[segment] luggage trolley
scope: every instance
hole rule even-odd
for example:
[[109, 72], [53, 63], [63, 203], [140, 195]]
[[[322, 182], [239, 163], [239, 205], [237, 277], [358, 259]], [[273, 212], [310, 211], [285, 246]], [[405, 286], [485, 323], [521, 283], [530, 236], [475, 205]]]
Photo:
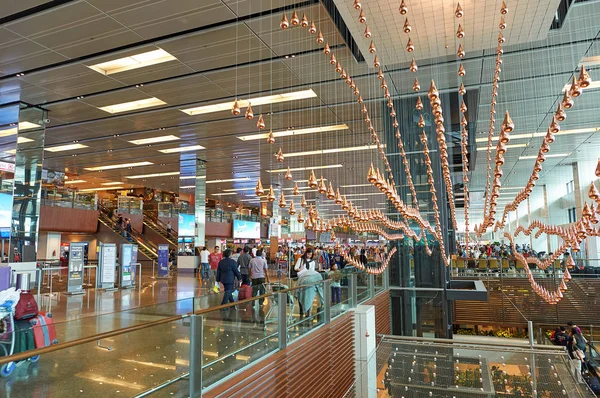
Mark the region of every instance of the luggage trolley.
[[[274, 294], [283, 290], [290, 289], [287, 285], [278, 282], [274, 283], [265, 284], [267, 289], [271, 288], [272, 293], [274, 293], [271, 299], [273, 304], [267, 313], [264, 319], [264, 323], [263, 330], [266, 330], [268, 324], [276, 322], [278, 319], [278, 307], [281, 303], [278, 302], [279, 298], [278, 294]], [[293, 295], [288, 291], [286, 294], [287, 297], [286, 304], [288, 307], [289, 313], [287, 317], [287, 325], [293, 323], [293, 315], [295, 307], [295, 299]]]
[[[14, 354], [16, 337], [17, 332], [12, 309], [12, 302], [5, 302], [0, 304], [0, 356], [8, 356]], [[5, 377], [10, 376], [17, 366], [24, 361], [18, 362], [20, 363], [10, 362], [3, 365], [0, 369], [0, 376]], [[29, 362], [37, 362], [40, 356], [38, 355], [29, 358]]]

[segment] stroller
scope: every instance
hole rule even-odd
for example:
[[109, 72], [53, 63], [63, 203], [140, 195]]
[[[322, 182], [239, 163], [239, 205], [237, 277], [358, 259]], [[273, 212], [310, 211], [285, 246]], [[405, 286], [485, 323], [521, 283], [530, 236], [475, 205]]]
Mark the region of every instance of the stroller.
[[[272, 299], [273, 305], [271, 306], [264, 319], [264, 323], [263, 330], [266, 330], [269, 323], [273, 323], [277, 322], [278, 318], [279, 304], [279, 297], [276, 293], [290, 288], [286, 285], [278, 282], [274, 283], [266, 284], [267, 289], [271, 288], [271, 290], [274, 294], [273, 293]], [[295, 299], [289, 290], [286, 294], [287, 298], [285, 305], [288, 305], [287, 312], [287, 325], [293, 323], [293, 314], [295, 307]]]

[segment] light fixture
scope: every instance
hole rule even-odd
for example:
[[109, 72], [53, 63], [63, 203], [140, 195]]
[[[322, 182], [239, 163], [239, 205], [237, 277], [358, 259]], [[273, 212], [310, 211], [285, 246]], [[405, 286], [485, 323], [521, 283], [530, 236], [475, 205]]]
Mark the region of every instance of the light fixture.
[[128, 141], [131, 143], [135, 145], [145, 145], [158, 143], [172, 141], [181, 139], [179, 137], [172, 135], [165, 135], [167, 136], [163, 136], [147, 138]]
[[159, 152], [167, 154], [173, 153], [177, 153], [190, 151], [201, 150], [206, 149], [206, 148], [200, 145], [195, 145], [193, 146], [188, 146], [172, 148], [159, 150]]
[[35, 140], [24, 137], [18, 137], [17, 139], [17, 143], [20, 144], [29, 143], [27, 142], [32, 142]]
[[87, 181], [85, 180], [67, 180], [65, 183], [68, 185], [75, 184], [84, 183]]
[[[563, 153], [561, 154], [545, 154], [544, 156], [547, 160], [547, 158], [560, 157], [565, 157], [569, 155], [569, 153]], [[531, 156], [520, 156], [519, 159], [520, 160], [538, 159], [538, 155], [535, 155]]]
[[275, 132], [266, 133], [250, 135], [240, 136], [236, 136], [239, 140], [246, 141], [264, 139], [268, 138], [271, 133], [272, 133], [273, 137], [280, 137], [319, 133], [335, 131], [343, 130], [347, 130], [348, 126], [345, 124], [338, 124], [340, 125], [335, 125], [316, 127], [301, 129], [292, 129]]
[[175, 60], [178, 58], [161, 49], [151, 51], [142, 53], [121, 58], [93, 65], [85, 65], [94, 70], [104, 75], [108, 75], [122, 72], [158, 64]]
[[101, 185], [106, 186], [116, 185], [120, 185], [124, 183], [121, 182], [110, 182], [106, 183], [101, 183]]
[[100, 166], [85, 168], [83, 169], [90, 171], [97, 171], [108, 170], [124, 168], [135, 167], [151, 165], [154, 163], [146, 161], [142, 161], [144, 162], [129, 163]]
[[[332, 164], [334, 165], [316, 166], [308, 167], [290, 168], [290, 171], [303, 171], [319, 169], [338, 168], [344, 167], [343, 166], [342, 164]], [[287, 169], [276, 169], [274, 170], [266, 170], [266, 172], [271, 173], [283, 173], [287, 172]]]
[[194, 176], [181, 176], [180, 178], [181, 180], [188, 179], [206, 179], [206, 176], [202, 176], [198, 177]]
[[179, 189], [189, 189], [197, 187], [194, 185], [188, 185], [190, 186], [180, 186]]
[[240, 177], [242, 178], [225, 179], [221, 179], [206, 181], [206, 184], [216, 183], [233, 182], [248, 181], [251, 179], [248, 177]]
[[359, 187], [363, 187], [372, 186], [372, 184], [356, 184], [354, 185], [344, 185], [340, 186], [340, 188], [344, 188]]
[[155, 97], [152, 97], [144, 99], [111, 105], [97, 108], [101, 110], [112, 114], [142, 109], [166, 104], [167, 103]]
[[[510, 144], [505, 146], [506, 149], [515, 148], [525, 147], [528, 145], [526, 144]], [[487, 151], [487, 147], [479, 147], [478, 146], [477, 151]]]
[[[255, 106], [278, 103], [304, 99], [316, 97], [317, 95], [312, 89], [287, 93], [286, 93], [254, 98], [246, 100], [237, 100], [239, 107], [243, 108], [248, 106], [248, 103], [252, 103]], [[231, 110], [234, 104], [234, 100], [230, 102], [221, 103], [196, 107], [184, 109], [181, 109], [181, 111], [191, 116]]]
[[233, 192], [225, 192], [223, 193], [219, 193], [211, 194], [211, 196], [222, 196], [233, 195], [237, 195], [237, 193]]
[[114, 187], [103, 187], [95, 188], [83, 189], [78, 192], [87, 192], [100, 191], [113, 190], [124, 189], [124, 187], [122, 186], [118, 186]]
[[254, 187], [251, 187], [247, 188], [241, 188], [225, 189], [222, 191], [228, 192], [232, 192], [249, 191], [254, 191], [255, 189]]
[[[374, 149], [376, 147], [373, 145], [365, 145], [363, 146], [358, 146], [342, 148], [338, 148], [319, 150], [301, 152], [285, 153], [285, 158], [292, 157], [315, 155], [334, 153], [368, 150]], [[387, 146], [384, 144], [380, 146], [384, 148]]]
[[19, 131], [41, 127], [41, 125], [34, 123], [26, 121], [24, 121], [18, 123], [18, 127]]
[[179, 170], [174, 172], [169, 172], [157, 173], [147, 174], [141, 175], [127, 176], [124, 178], [131, 179], [135, 179], [152, 178], [156, 177], [169, 176], [178, 175], [180, 174]]
[[58, 146], [50, 147], [45, 147], [44, 150], [46, 151], [53, 152], [57, 152], [73, 150], [85, 148], [89, 147], [86, 145], [81, 144], [77, 143], [78, 144], [70, 144]]

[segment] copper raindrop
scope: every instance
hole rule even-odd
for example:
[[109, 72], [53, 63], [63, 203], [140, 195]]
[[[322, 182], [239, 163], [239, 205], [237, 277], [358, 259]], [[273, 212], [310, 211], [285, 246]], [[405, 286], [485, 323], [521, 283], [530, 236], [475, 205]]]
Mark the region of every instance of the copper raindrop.
[[281, 163], [284, 161], [284, 156], [281, 148], [279, 148], [279, 150], [276, 155], [276, 160]]
[[460, 3], [458, 3], [457, 6], [455, 13], [456, 18], [460, 18], [463, 17], [464, 13], [461, 6], [460, 7]]
[[308, 21], [305, 14], [303, 14], [303, 16], [300, 22], [300, 25], [303, 27], [307, 27], [308, 25]]
[[359, 18], [358, 19], [360, 23], [365, 23], [366, 21], [366, 14], [365, 16], [364, 10], [361, 9], [361, 11], [359, 15]]
[[260, 178], [259, 178], [256, 185], [255, 190], [255, 194], [258, 196], [262, 196], [264, 193], [264, 189], [261, 182]]
[[579, 73], [578, 83], [581, 88], [586, 88], [590, 86], [591, 82], [592, 82], [590, 77], [584, 66], [585, 65], [581, 65], [580, 74]]
[[405, 15], [408, 11], [408, 9], [405, 3], [405, 0], [402, 0], [399, 9], [399, 11], [401, 15]]
[[463, 58], [466, 55], [464, 50], [461, 43], [460, 45], [459, 43], [458, 52], [457, 50], [457, 55], [459, 58]]
[[418, 67], [414, 58], [413, 56], [412, 60], [411, 65], [410, 63], [409, 70], [412, 72], [417, 72], [418, 68]]
[[267, 196], [267, 200], [270, 202], [274, 202], [276, 198], [275, 197], [273, 186], [271, 185], [269, 189], [268, 195]]
[[360, 0], [355, 0], [353, 6], [356, 10], [362, 9], [361, 8], [361, 4]]
[[423, 109], [423, 104], [420, 97], [417, 97], [415, 108], [420, 111], [421, 110]]
[[310, 34], [315, 34], [317, 31], [314, 21], [313, 23], [312, 21], [308, 30]]
[[369, 47], [369, 50], [368, 51], [372, 54], [376, 52], [376, 48], [374, 43], [372, 40]]
[[317, 34], [317, 38], [316, 40], [318, 44], [322, 44], [324, 42], [324, 38], [321, 32], [319, 30], [318, 36]]
[[564, 109], [571, 109], [573, 106], [573, 101], [569, 94], [567, 90], [566, 89], [561, 104]]
[[327, 42], [326, 44], [323, 51], [325, 55], [326, 54], [327, 55], [331, 53], [331, 50]]
[[502, 30], [506, 29], [507, 25], [505, 21], [504, 16], [501, 16], [500, 21], [499, 28]]
[[379, 68], [381, 64], [380, 63], [379, 58], [376, 56], [375, 56], [373, 64], [375, 68]]
[[371, 32], [368, 26], [368, 24], [365, 28], [364, 35], [367, 38], [371, 38], [372, 36]]
[[414, 46], [411, 39], [410, 40], [410, 36], [409, 38], [406, 47], [407, 52], [413, 52], [415, 47]]
[[461, 81], [461, 84], [458, 91], [459, 93], [460, 94], [464, 96], [466, 94], [466, 90], [464, 85]]
[[498, 43], [501, 44], [505, 43], [505, 38], [501, 31], [498, 37]]
[[275, 139], [272, 131], [271, 129], [268, 135], [267, 142], [268, 144], [272, 144], [275, 143]]
[[504, 1], [503, 0], [500, 12], [502, 15], [506, 15], [508, 13], [508, 9]]
[[418, 92], [420, 89], [421, 88], [419, 82], [417, 78], [416, 77], [413, 85], [413, 91]]
[[580, 96], [581, 94], [581, 90], [576, 80], [575, 76], [572, 77], [572, 82], [569, 91], [569, 95], [574, 98]]
[[465, 74], [465, 70], [463, 64], [461, 63], [458, 70], [458, 74], [460, 77], [464, 77], [466, 73]]
[[261, 130], [265, 128], [266, 126], [266, 125], [263, 118], [262, 114], [260, 114], [257, 123], [257, 128]]
[[299, 18], [295, 10], [294, 9], [292, 16], [290, 20], [292, 26], [297, 26], [300, 22]]
[[292, 174], [290, 169], [289, 166], [285, 174], [285, 179], [289, 181], [291, 181], [293, 177], [292, 178]]
[[248, 106], [246, 110], [245, 115], [246, 119], [251, 120], [253, 119], [254, 115], [252, 110], [251, 105], [252, 104], [248, 103]]
[[332, 52], [331, 54], [330, 61], [329, 61], [331, 65], [336, 65], [337, 61], [335, 56]]
[[408, 34], [410, 33], [412, 29], [407, 18], [406, 18], [404, 23], [403, 28], [404, 33]]
[[284, 11], [283, 16], [280, 22], [280, 27], [283, 29], [287, 29], [289, 26], [289, 22], [287, 18], [286, 14]]
[[456, 37], [460, 39], [464, 38], [465, 34], [463, 29], [460, 23], [458, 26], [458, 28], [456, 33]]
[[235, 116], [239, 115], [241, 111], [240, 108], [237, 98], [236, 98], [233, 105], [232, 110], [232, 114]]

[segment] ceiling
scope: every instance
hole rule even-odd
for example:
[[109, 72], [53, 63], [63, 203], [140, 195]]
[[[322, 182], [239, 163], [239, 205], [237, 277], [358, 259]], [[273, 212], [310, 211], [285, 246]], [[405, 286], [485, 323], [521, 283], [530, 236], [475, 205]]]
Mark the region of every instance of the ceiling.
[[[218, 195], [227, 189], [253, 187], [259, 175], [264, 185], [275, 184], [290, 188], [282, 173], [269, 173], [272, 169], [343, 165], [316, 171], [336, 186], [363, 185], [370, 162], [381, 165], [375, 150], [339, 151], [372, 143], [356, 98], [330, 64], [315, 36], [300, 27], [283, 30], [278, 27], [284, 10], [289, 20], [293, 11], [315, 23], [341, 64], [357, 83], [375, 129], [382, 130], [385, 104], [368, 49], [370, 41], [364, 37], [351, 1], [223, 0], [134, 1], [110, 0], [64, 1], [53, 7], [50, 1], [13, 1], [2, 8], [0, 34], [0, 102], [20, 101], [41, 106], [49, 111], [45, 139], [46, 148], [76, 143], [87, 146], [76, 150], [45, 153], [44, 168], [71, 173], [71, 178], [85, 180], [79, 188], [93, 188], [109, 181], [179, 191], [180, 180], [177, 175], [133, 180], [127, 176], [172, 172], [180, 170], [180, 154], [158, 151], [197, 144], [207, 149], [198, 151], [197, 157], [207, 162], [207, 181], [248, 178], [244, 181], [208, 184], [208, 196], [234, 202], [256, 199], [251, 191], [238, 191], [236, 195]], [[513, 135], [546, 131], [562, 90], [583, 58], [600, 57], [599, 34], [600, 3], [591, 1], [572, 5], [561, 29], [549, 30], [558, 1], [510, 1], [497, 110], [509, 110], [516, 127]], [[408, 4], [419, 79], [425, 89], [432, 77], [442, 92], [458, 90], [454, 9], [456, 1]], [[487, 136], [500, 1], [461, 2], [466, 15], [461, 20], [466, 32], [464, 65], [466, 90], [479, 89], [478, 120], [470, 120], [475, 139]], [[407, 70], [410, 59], [404, 49], [406, 36], [401, 30], [405, 19], [397, 11], [399, 1], [375, 0], [363, 2], [393, 98], [411, 97], [414, 75]], [[550, 151], [566, 155], [547, 159], [540, 184], [557, 174], [553, 171], [562, 164], [597, 158], [600, 142], [596, 131], [559, 136]], [[229, 110], [190, 116], [181, 109], [311, 89], [316, 97], [253, 107], [254, 120], [233, 116]], [[525, 146], [507, 150], [503, 186], [522, 187], [530, 174], [534, 160], [519, 160], [520, 156], [537, 154], [541, 137], [511, 140]], [[596, 111], [600, 90], [587, 89], [561, 125], [563, 131], [600, 126]], [[161, 49], [173, 56], [174, 60], [112, 74], [101, 74], [89, 66]], [[256, 123], [259, 113], [273, 132], [346, 124], [347, 129], [277, 138], [273, 146], [264, 139], [245, 141], [237, 138], [258, 133]], [[341, 188], [342, 194], [354, 195], [355, 204], [368, 208], [382, 208], [385, 197], [369, 186]], [[165, 103], [158, 106], [112, 114], [98, 108], [154, 97]], [[485, 190], [485, 152], [478, 151], [472, 162], [471, 192]], [[90, 172], [84, 168], [151, 161], [147, 166]], [[177, 136], [179, 140], [149, 145], [135, 145], [131, 141], [167, 135]], [[331, 150], [327, 153], [287, 157], [282, 165], [273, 157], [280, 147], [285, 155], [296, 152]], [[0, 159], [9, 161], [13, 158], [0, 143]], [[309, 171], [295, 171], [294, 180], [307, 180]], [[590, 64], [592, 78], [600, 78], [597, 64]], [[394, 141], [385, 148], [388, 153], [398, 152]], [[462, 181], [461, 173], [454, 173], [453, 181]], [[329, 13], [335, 3], [340, 13]], [[473, 142], [473, 146], [484, 147], [486, 142]]]

